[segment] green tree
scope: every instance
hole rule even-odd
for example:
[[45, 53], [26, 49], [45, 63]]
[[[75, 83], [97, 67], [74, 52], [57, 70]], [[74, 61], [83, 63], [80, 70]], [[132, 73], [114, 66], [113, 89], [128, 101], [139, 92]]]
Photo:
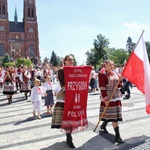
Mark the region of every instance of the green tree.
[[107, 51], [107, 55], [108, 59], [112, 60], [116, 65], [121, 66], [119, 65], [124, 64], [125, 60], [126, 62], [129, 56], [128, 51], [127, 51], [123, 49], [108, 48]]
[[95, 58], [97, 61], [98, 62], [100, 60], [104, 61], [104, 59], [108, 59], [106, 57], [106, 51], [108, 47], [109, 43], [109, 39], [106, 39], [105, 36], [102, 35], [102, 34], [98, 34], [100, 35], [97, 35], [97, 39], [94, 39], [94, 44], [93, 42], [94, 45], [95, 51], [96, 49], [95, 54]]
[[54, 65], [52, 66], [58, 66], [59, 64], [59, 62], [58, 57], [54, 51], [52, 51], [50, 62], [52, 64]]
[[18, 58], [16, 61], [15, 65], [17, 66], [21, 65], [29, 67], [32, 63], [33, 64], [30, 59], [22, 58]]
[[15, 66], [15, 62], [9, 62], [4, 64], [5, 67], [10, 66], [11, 67]]
[[94, 44], [93, 42], [94, 48], [90, 50], [89, 50], [85, 53], [87, 56], [87, 64], [89, 64], [95, 67], [96, 69], [96, 65], [100, 63], [101, 62], [103, 62], [106, 58], [107, 60], [107, 55], [106, 51], [108, 47], [109, 43], [109, 39], [105, 38], [106, 37], [101, 34], [99, 34], [98, 36], [97, 34], [97, 39], [94, 39]]
[[87, 65], [91, 65], [95, 67], [96, 69], [97, 60], [95, 58], [95, 48], [89, 50], [85, 53], [87, 57], [86, 63]]
[[5, 66], [5, 62], [6, 63], [10, 62], [10, 57], [8, 53], [6, 53], [3, 58], [2, 61], [2, 66]]

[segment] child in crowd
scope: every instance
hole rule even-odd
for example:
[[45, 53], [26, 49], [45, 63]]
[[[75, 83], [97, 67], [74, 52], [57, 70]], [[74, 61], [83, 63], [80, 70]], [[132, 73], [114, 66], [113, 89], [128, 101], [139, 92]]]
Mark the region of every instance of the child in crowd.
[[46, 97], [46, 93], [43, 94], [43, 93], [39, 85], [40, 85], [40, 80], [39, 79], [35, 79], [35, 85], [32, 89], [31, 92], [31, 101], [33, 104], [33, 114], [34, 118], [36, 115], [36, 111], [38, 111], [38, 119], [41, 119], [41, 114], [40, 116], [41, 112], [42, 100], [42, 95], [45, 95]]
[[45, 82], [43, 86], [44, 88], [45, 93], [46, 91], [47, 96], [45, 98], [45, 106], [47, 106], [47, 114], [52, 114], [52, 108], [54, 104], [54, 100], [53, 89], [53, 85], [52, 80], [50, 76], [46, 76]]

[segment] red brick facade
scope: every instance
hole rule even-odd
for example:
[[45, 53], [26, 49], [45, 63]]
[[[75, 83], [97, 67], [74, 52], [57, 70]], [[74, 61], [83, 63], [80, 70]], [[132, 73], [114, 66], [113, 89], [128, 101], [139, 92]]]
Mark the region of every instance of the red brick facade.
[[14, 19], [14, 21], [9, 21], [8, 18], [8, 1], [6, 0], [0, 0], [0, 57], [3, 57], [5, 53], [8, 53], [13, 61], [19, 57], [30, 58], [36, 58], [39, 60], [40, 55], [39, 52], [39, 47], [38, 28], [36, 12], [36, 0], [24, 0], [23, 13], [23, 22], [18, 22], [17, 11], [15, 8]]

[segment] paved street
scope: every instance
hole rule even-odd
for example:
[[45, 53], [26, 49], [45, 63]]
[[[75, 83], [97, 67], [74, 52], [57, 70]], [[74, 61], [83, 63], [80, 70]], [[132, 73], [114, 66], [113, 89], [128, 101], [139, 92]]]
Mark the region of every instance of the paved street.
[[[5, 95], [2, 94], [2, 89], [0, 89], [0, 149], [11, 150], [69, 150], [68, 146], [64, 143], [66, 138], [64, 133], [60, 132], [60, 130], [50, 128], [51, 122], [51, 116], [46, 114], [45, 115], [46, 109], [43, 105], [42, 109], [42, 119], [40, 120], [32, 117], [32, 105], [30, 101], [30, 97], [26, 101], [23, 94], [19, 93], [13, 96], [13, 104], [9, 105]], [[99, 133], [99, 126], [95, 133], [93, 131], [98, 121], [99, 105], [99, 92], [91, 93], [88, 94], [88, 104], [87, 109], [89, 125], [88, 129], [82, 132], [74, 133], [73, 136], [73, 141], [75, 145], [77, 150], [150, 150], [150, 117], [146, 114], [145, 109], [145, 99], [143, 95], [134, 87], [131, 90], [131, 99], [122, 101], [123, 109], [123, 122], [120, 122], [120, 131], [122, 138], [126, 143], [119, 145], [115, 146], [113, 139], [114, 139], [114, 132], [110, 122], [107, 127], [109, 134]]]

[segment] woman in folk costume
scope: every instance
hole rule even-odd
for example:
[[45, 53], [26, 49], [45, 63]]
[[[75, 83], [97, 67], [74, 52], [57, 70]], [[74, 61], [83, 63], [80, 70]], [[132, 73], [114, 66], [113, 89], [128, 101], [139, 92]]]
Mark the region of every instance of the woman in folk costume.
[[48, 77], [44, 80], [46, 81], [43, 86], [45, 93], [46, 91], [47, 96], [45, 98], [45, 106], [47, 106], [47, 114], [52, 114], [52, 108], [54, 104], [53, 89], [53, 85], [52, 80], [50, 76], [46, 76]]
[[31, 88], [35, 87], [34, 86], [34, 82], [36, 77], [36, 72], [37, 72], [33, 67], [33, 65], [30, 65], [30, 69], [29, 69], [31, 77], [30, 80]]
[[17, 91], [22, 88], [21, 87], [20, 75], [22, 72], [22, 68], [19, 64], [17, 71], [16, 72], [16, 76], [15, 74], [16, 78], [16, 85]]
[[[61, 89], [58, 93], [56, 97], [56, 105], [55, 105], [53, 114], [52, 119], [52, 123], [51, 128], [61, 128], [61, 124], [63, 116], [65, 99], [65, 84], [64, 73], [63, 66], [62, 68], [58, 70], [58, 79], [60, 83]], [[73, 66], [74, 62], [74, 60], [72, 56], [71, 55], [67, 55], [64, 59], [64, 66]], [[75, 148], [74, 143], [73, 145], [71, 133], [72, 132], [68, 133], [66, 131], [66, 144], [71, 148]]]
[[[36, 110], [38, 113], [38, 119], [41, 119], [41, 111], [42, 101], [42, 97], [44, 94], [41, 89], [39, 85], [40, 85], [40, 80], [39, 79], [35, 79], [35, 86], [32, 88], [31, 93], [31, 100], [33, 104], [33, 115], [35, 118], [36, 114]], [[45, 95], [46, 97], [46, 92]]]
[[28, 99], [27, 94], [27, 93], [31, 91], [30, 83], [29, 82], [31, 77], [30, 73], [27, 69], [27, 66], [25, 66], [24, 65], [23, 70], [20, 76], [21, 83], [21, 87], [20, 92], [24, 92], [26, 100]]
[[1, 89], [3, 86], [4, 76], [4, 72], [2, 68], [0, 66], [0, 85]]
[[47, 64], [46, 63], [42, 72], [42, 78], [43, 82], [45, 82], [45, 78], [51, 74], [49, 65]]
[[3, 94], [6, 94], [7, 95], [8, 103], [11, 104], [12, 102], [12, 95], [16, 93], [17, 92], [15, 82], [15, 76], [14, 75], [15, 71], [11, 69], [12, 68], [8, 66], [6, 69], [4, 77], [4, 89]]
[[113, 71], [114, 68], [113, 63], [111, 60], [106, 60], [105, 63], [105, 69], [106, 69], [104, 73], [99, 73], [99, 86], [101, 91], [101, 95], [100, 97], [101, 101], [100, 108], [100, 118], [105, 108], [106, 107], [107, 107], [106, 111], [102, 118], [103, 124], [101, 125], [101, 129], [104, 129], [104, 131], [108, 131], [106, 130], [106, 126], [108, 122], [112, 122], [112, 125], [114, 129], [115, 133], [115, 142], [122, 143], [123, 143], [122, 139], [121, 139], [119, 131], [119, 127], [118, 122], [121, 121], [122, 121], [122, 107], [121, 100], [123, 99], [120, 90], [121, 85], [122, 87], [122, 83], [120, 82], [114, 94], [114, 95], [111, 100], [109, 100], [114, 90], [114, 88], [119, 80], [121, 81], [123, 78], [124, 77], [120, 76], [114, 72]]

